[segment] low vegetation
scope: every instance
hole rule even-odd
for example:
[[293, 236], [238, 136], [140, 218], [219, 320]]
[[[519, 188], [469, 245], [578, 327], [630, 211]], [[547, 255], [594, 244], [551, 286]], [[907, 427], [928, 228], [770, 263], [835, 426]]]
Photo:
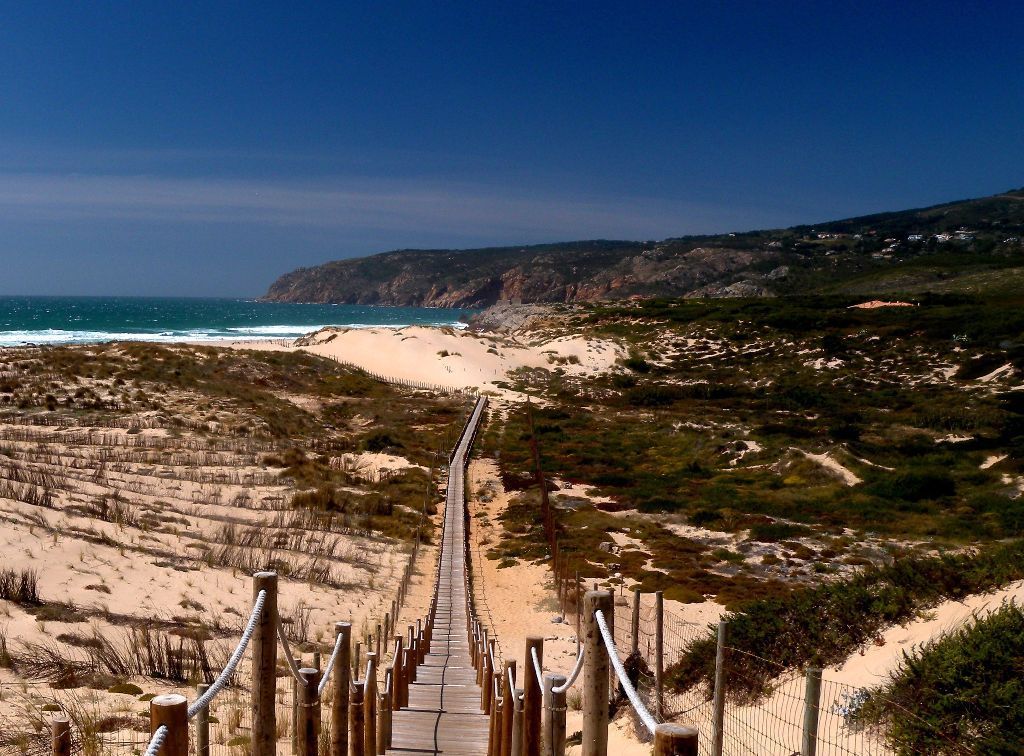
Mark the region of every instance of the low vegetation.
[[[1024, 661], [1024, 614], [1017, 605], [1007, 604], [993, 613], [939, 639], [904, 654], [903, 661], [887, 683], [871, 691], [853, 714], [853, 721], [863, 725], [883, 727], [892, 746], [901, 753], [960, 754], [967, 743], [972, 753], [999, 754], [1018, 754], [1024, 737], [1024, 700], [1020, 692], [1020, 671]], [[901, 708], [893, 707], [888, 701], [900, 701]]]
[[[873, 641], [884, 628], [912, 619], [939, 602], [988, 591], [1024, 577], [1024, 541], [987, 547], [979, 553], [899, 560], [891, 566], [867, 569], [848, 579], [792, 591], [785, 595], [747, 603], [742, 611], [728, 614], [728, 645], [743, 653], [730, 655], [726, 669], [729, 694], [741, 702], [755, 700], [770, 692], [772, 680], [783, 670], [839, 664], [859, 648]], [[669, 673], [676, 688], [683, 690], [714, 679], [716, 640], [710, 635], [694, 643]]]

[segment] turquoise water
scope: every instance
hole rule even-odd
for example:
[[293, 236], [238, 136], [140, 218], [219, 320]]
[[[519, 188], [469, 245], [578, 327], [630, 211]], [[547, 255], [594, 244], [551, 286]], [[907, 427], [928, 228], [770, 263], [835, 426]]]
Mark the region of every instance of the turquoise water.
[[102, 297], [0, 297], [0, 346], [134, 340], [165, 342], [204, 340], [242, 340], [293, 339], [327, 325], [356, 327], [422, 325], [460, 325], [459, 319], [472, 311], [428, 308], [273, 303], [230, 299]]

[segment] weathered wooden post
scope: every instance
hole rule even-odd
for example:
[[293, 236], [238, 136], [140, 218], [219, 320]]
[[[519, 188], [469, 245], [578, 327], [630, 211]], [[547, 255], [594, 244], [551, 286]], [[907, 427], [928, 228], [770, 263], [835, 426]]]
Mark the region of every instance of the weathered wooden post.
[[297, 746], [299, 756], [317, 756], [318, 752], [321, 718], [321, 712], [319, 691], [320, 671], [314, 668], [302, 668], [298, 671], [300, 675], [299, 692], [299, 716], [295, 726], [298, 736]]
[[392, 663], [392, 667], [394, 674], [392, 697], [392, 704], [393, 710], [399, 710], [403, 707], [402, 696], [402, 691], [404, 675], [403, 670], [403, 638], [399, 635], [394, 635], [394, 645], [395, 649]]
[[374, 756], [377, 752], [377, 685], [376, 654], [368, 651], [364, 695], [364, 753], [368, 756]]
[[609, 682], [610, 664], [594, 612], [601, 610], [606, 618], [613, 609], [613, 596], [607, 591], [590, 591], [584, 595], [584, 670], [582, 756], [607, 756], [609, 709]]
[[695, 728], [667, 723], [657, 724], [654, 740], [654, 756], [698, 756], [698, 732]]
[[728, 621], [721, 620], [718, 627], [713, 700], [712, 725], [712, 756], [722, 756], [724, 740], [724, 719], [726, 684], [725, 673], [726, 669], [725, 650], [728, 633]]
[[822, 670], [818, 668], [808, 668], [805, 674], [805, 705], [801, 756], [816, 756], [822, 675]]
[[353, 670], [353, 679], [358, 679], [361, 669], [360, 670], [361, 652], [361, 641], [356, 641], [354, 649], [352, 664]]
[[392, 715], [393, 674], [391, 669], [385, 669], [384, 676], [384, 688], [379, 697], [377, 753], [382, 756], [391, 747], [392, 725]]
[[493, 677], [493, 671], [491, 668], [490, 654], [486, 652], [483, 655], [483, 659], [481, 667], [482, 670], [480, 679], [481, 683], [481, 708], [483, 712], [487, 713], [491, 711], [491, 705], [493, 685], [489, 684]]
[[418, 639], [415, 632], [415, 626], [411, 624], [408, 627], [408, 649], [409, 653], [407, 675], [408, 682], [415, 682], [417, 677], [417, 663], [419, 651], [418, 644]]
[[524, 756], [523, 745], [524, 727], [523, 704], [523, 688], [517, 688], [512, 691], [513, 701], [512, 733], [511, 744], [511, 756]]
[[312, 653], [312, 668], [313, 668], [319, 671], [322, 670], [322, 663], [321, 652], [318, 650]]
[[524, 692], [523, 707], [523, 727], [522, 752], [523, 756], [539, 756], [541, 749], [541, 725], [543, 704], [541, 682], [537, 677], [533, 659], [533, 652], [536, 652], [537, 659], [542, 671], [543, 667], [543, 636], [528, 636], [526, 640], [523, 687]]
[[516, 664], [515, 660], [506, 660], [502, 691], [502, 707], [501, 740], [501, 756], [511, 756], [514, 710], [515, 706], [512, 680], [515, 676]]
[[150, 702], [150, 730], [151, 736], [160, 726], [166, 726], [167, 732], [162, 745], [158, 752], [158, 756], [188, 756], [188, 732], [187, 701], [184, 696], [177, 694], [166, 694], [154, 697]]
[[582, 630], [581, 619], [583, 607], [582, 606], [582, 592], [579, 571], [575, 571], [575, 581], [574, 585], [575, 589], [576, 627], [577, 647], [577, 654], [582, 644]]
[[54, 716], [51, 722], [51, 738], [52, 756], [70, 756], [72, 741], [69, 717], [63, 714], [59, 714]]
[[547, 703], [544, 726], [543, 751], [544, 756], [564, 756], [565, 752], [566, 730], [566, 691], [556, 692], [555, 688], [561, 688], [568, 681], [566, 676], [559, 674], [547, 673], [544, 677], [545, 699]]
[[362, 735], [364, 728], [364, 681], [355, 681], [351, 684], [349, 710], [350, 751], [349, 756], [364, 756], [364, 739]]
[[502, 677], [500, 672], [495, 672], [492, 685], [493, 690], [490, 723], [488, 752], [489, 756], [500, 756], [501, 752], [501, 736], [503, 717], [502, 705], [500, 693], [502, 692]]
[[331, 705], [331, 725], [330, 756], [348, 756], [348, 711], [350, 692], [351, 623], [347, 622], [335, 622], [336, 643], [341, 642], [333, 671], [334, 678], [334, 693]]
[[[301, 681], [292, 676], [291, 680], [292, 702], [291, 739], [291, 750], [293, 754], [299, 754], [299, 712], [300, 714]], [[293, 660], [295, 667], [301, 670], [302, 666], [302, 659], [294, 656]]]
[[655, 596], [656, 622], [655, 647], [655, 663], [656, 717], [660, 719], [664, 718], [664, 687], [663, 683], [664, 677], [664, 595], [663, 591], [656, 591]]
[[633, 593], [632, 613], [631, 622], [631, 645], [630, 649], [631, 655], [635, 655], [638, 651], [639, 647], [639, 630], [640, 614], [641, 592], [639, 588], [634, 588]]
[[[209, 756], [210, 751], [209, 734], [209, 707], [207, 706], [197, 712], [195, 717], [196, 721], [196, 748], [197, 756]], [[209, 688], [209, 684], [204, 683], [197, 684], [197, 691], [198, 697], [202, 697]]]
[[409, 647], [402, 649], [403, 669], [402, 706], [408, 708], [409, 704], [410, 686], [414, 679], [415, 668], [412, 662], [413, 649]]
[[260, 591], [266, 592], [262, 611], [251, 639], [252, 653], [252, 686], [251, 703], [252, 733], [251, 740], [252, 756], [276, 756], [276, 701], [277, 629], [278, 616], [277, 595], [277, 574], [273, 572], [257, 572], [253, 578], [253, 597], [254, 603]]
[[381, 659], [381, 651], [382, 627], [381, 623], [376, 623], [375, 646], [375, 650], [378, 660]]

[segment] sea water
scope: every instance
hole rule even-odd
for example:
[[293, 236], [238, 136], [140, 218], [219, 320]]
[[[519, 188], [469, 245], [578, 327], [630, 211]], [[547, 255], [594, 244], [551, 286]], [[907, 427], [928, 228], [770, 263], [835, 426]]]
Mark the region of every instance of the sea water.
[[451, 309], [347, 305], [275, 303], [235, 299], [102, 297], [0, 297], [0, 346], [59, 344], [130, 340], [163, 342], [294, 339], [326, 326], [369, 327], [398, 327], [410, 325], [447, 326], [462, 327], [462, 322], [472, 311]]

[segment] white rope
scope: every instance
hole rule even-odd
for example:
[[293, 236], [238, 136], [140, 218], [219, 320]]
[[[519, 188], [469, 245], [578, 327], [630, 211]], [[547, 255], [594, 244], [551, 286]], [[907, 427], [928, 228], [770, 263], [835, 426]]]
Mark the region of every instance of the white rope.
[[255, 601], [251, 615], [237, 647], [218, 677], [210, 686], [207, 691], [189, 706], [187, 712], [187, 718], [191, 719], [200, 711], [206, 708], [217, 694], [223, 689], [233, 675], [251, 639], [257, 623], [261, 617], [266, 597], [266, 590], [260, 590]]
[[559, 694], [563, 693], [575, 683], [583, 667], [584, 653], [581, 647], [574, 668], [566, 681], [563, 685], [557, 687], [553, 687], [552, 691]]
[[325, 668], [324, 672], [318, 687], [318, 693], [322, 695], [334, 668], [336, 660], [342, 645], [343, 635], [337, 634], [335, 646]]
[[542, 670], [537, 653], [536, 647], [531, 647], [531, 652], [532, 664], [538, 684], [542, 690], [544, 686]]
[[620, 660], [604, 616], [602, 610], [596, 610], [594, 615], [604, 642], [609, 658], [623, 688], [635, 711], [652, 736], [656, 732], [657, 722], [644, 705], [637, 692], [629, 680], [625, 670]]
[[289, 670], [296, 681], [301, 681], [299, 670], [293, 658], [283, 625], [279, 616], [277, 626], [278, 635], [282, 645]]
[[161, 748], [166, 737], [169, 731], [167, 725], [160, 725], [153, 734], [144, 756], [156, 756]]

